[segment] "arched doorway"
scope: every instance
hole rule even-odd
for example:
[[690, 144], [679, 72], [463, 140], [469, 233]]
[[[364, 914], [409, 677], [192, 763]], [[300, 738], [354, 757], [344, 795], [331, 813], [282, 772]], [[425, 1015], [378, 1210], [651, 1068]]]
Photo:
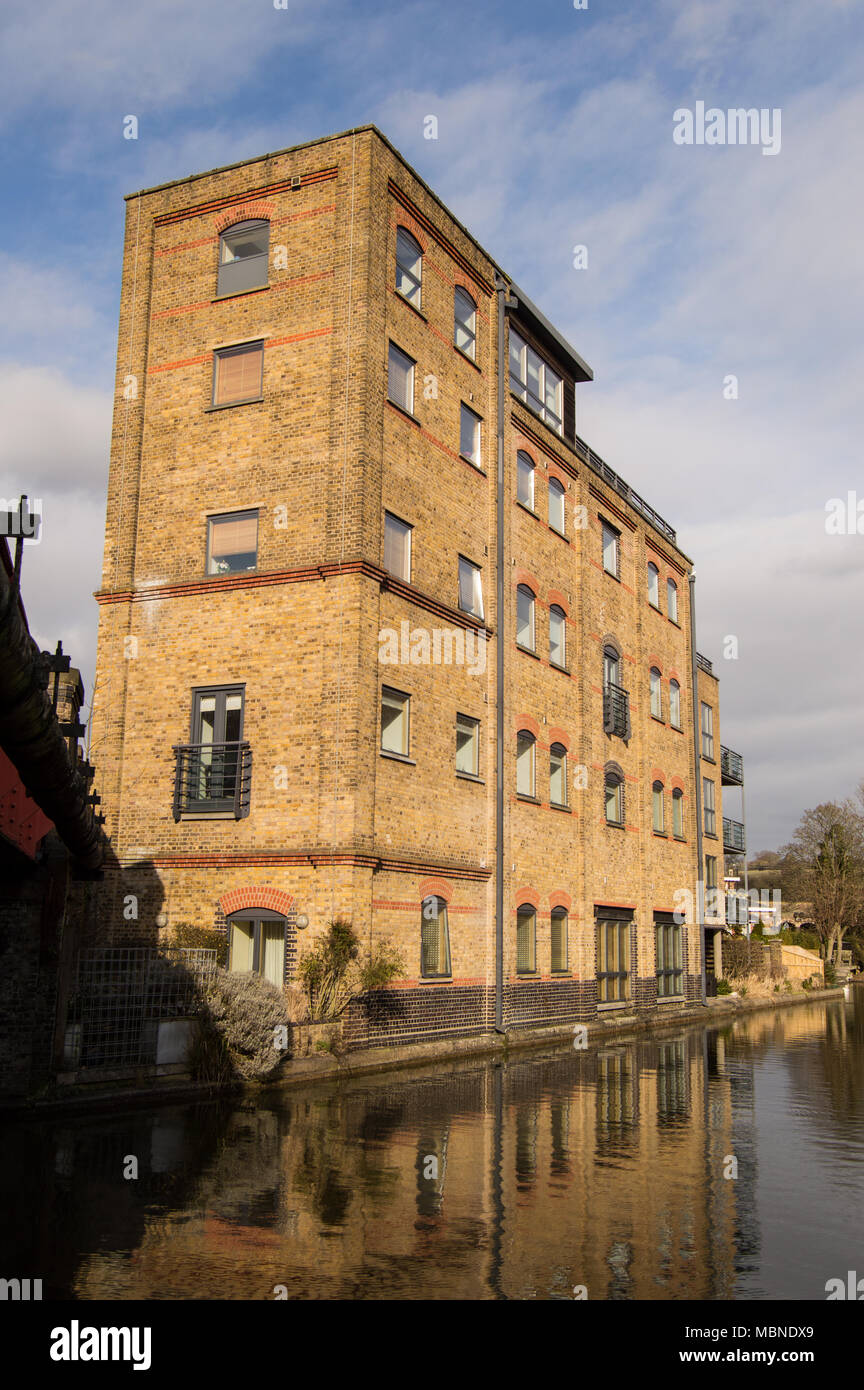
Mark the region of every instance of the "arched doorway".
[[227, 919], [229, 939], [228, 969], [236, 973], [254, 972], [260, 975], [281, 989], [285, 978], [287, 931], [287, 919], [274, 911], [260, 908], [250, 908], [232, 913]]

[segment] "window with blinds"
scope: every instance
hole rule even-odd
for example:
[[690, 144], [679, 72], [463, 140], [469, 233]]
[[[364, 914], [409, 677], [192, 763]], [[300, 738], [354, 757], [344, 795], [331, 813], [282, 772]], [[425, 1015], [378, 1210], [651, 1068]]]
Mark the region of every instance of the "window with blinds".
[[384, 549], [384, 568], [396, 577], [407, 582], [411, 580], [411, 539], [412, 527], [389, 512], [385, 512]]
[[257, 568], [258, 526], [258, 510], [229, 514], [208, 518], [207, 574], [239, 573], [253, 571]]
[[262, 393], [263, 367], [263, 342], [259, 342], [217, 351], [214, 355], [214, 373], [213, 406], [237, 403], [260, 398]]
[[421, 976], [425, 978], [449, 977], [451, 973], [448, 918], [446, 901], [439, 897], [434, 896], [424, 899], [422, 906], [421, 933]]
[[536, 973], [536, 913], [533, 906], [524, 905], [517, 908], [517, 957], [516, 968], [517, 974], [525, 974]]
[[557, 907], [552, 910], [551, 917], [551, 944], [550, 967], [553, 973], [565, 972], [568, 968], [568, 917], [565, 908]]
[[597, 964], [598, 998], [599, 1003], [623, 1002], [629, 998], [630, 970], [630, 937], [631, 919], [616, 919], [597, 917]]

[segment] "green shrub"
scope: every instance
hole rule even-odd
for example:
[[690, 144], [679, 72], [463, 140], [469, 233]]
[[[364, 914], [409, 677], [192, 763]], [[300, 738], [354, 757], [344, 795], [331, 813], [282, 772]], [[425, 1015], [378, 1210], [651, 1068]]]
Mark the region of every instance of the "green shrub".
[[379, 946], [362, 962], [358, 963], [360, 952], [359, 940], [349, 921], [336, 919], [329, 923], [327, 934], [300, 961], [297, 974], [308, 996], [310, 1018], [317, 1020], [340, 1018], [354, 998], [371, 991], [383, 988], [404, 971], [404, 962], [400, 954], [386, 943]]
[[190, 922], [180, 922], [173, 928], [173, 944], [184, 949], [216, 949], [216, 966], [227, 967], [228, 941], [227, 933], [214, 927], [200, 926]]
[[738, 989], [738, 993], [740, 997], [746, 997], [748, 993], [748, 988], [745, 984], [741, 984]]
[[732, 987], [730, 983], [727, 979], [723, 978], [717, 981], [717, 995], [728, 995], [732, 993]]

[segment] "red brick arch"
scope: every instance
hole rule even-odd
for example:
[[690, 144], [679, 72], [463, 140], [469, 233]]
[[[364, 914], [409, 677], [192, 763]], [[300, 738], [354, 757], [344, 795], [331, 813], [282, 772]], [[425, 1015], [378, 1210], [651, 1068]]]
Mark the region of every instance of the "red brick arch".
[[234, 224], [249, 220], [271, 220], [274, 212], [273, 204], [265, 201], [260, 201], [239, 205], [225, 210], [218, 215], [215, 220], [215, 229], [219, 233]]
[[406, 210], [400, 210], [398, 218], [395, 222], [397, 237], [399, 227], [403, 228], [412, 235], [420, 247], [422, 256], [426, 257], [427, 249], [427, 241], [425, 231]]
[[540, 738], [540, 726], [536, 719], [526, 714], [518, 715], [515, 721], [515, 733], [525, 730], [533, 734], [536, 740]]
[[524, 585], [530, 588], [536, 597], [539, 595], [541, 587], [536, 577], [527, 570], [517, 569], [515, 576], [515, 582], [517, 586]]
[[564, 730], [557, 726], [551, 726], [548, 731], [548, 740], [549, 744], [557, 743], [562, 745], [569, 754], [571, 738]]
[[564, 908], [568, 913], [571, 911], [572, 901], [571, 896], [562, 890], [557, 890], [550, 893], [549, 898], [550, 910], [556, 908]]
[[277, 888], [265, 885], [251, 885], [230, 890], [220, 898], [220, 907], [226, 917], [237, 912], [250, 909], [264, 909], [287, 915], [292, 909], [294, 902], [293, 895]]
[[673, 790], [679, 790], [686, 794], [686, 789], [684, 781], [679, 776], [673, 776], [671, 779], [670, 785]]
[[565, 615], [569, 617], [569, 605], [564, 595], [556, 589], [551, 589], [548, 594], [548, 601], [550, 606], [554, 605], [559, 607], [564, 611]]
[[422, 907], [423, 900], [434, 895], [442, 899], [449, 905], [453, 895], [453, 889], [452, 884], [440, 878], [428, 878], [421, 882], [418, 889], [419, 895], [418, 906]]
[[540, 902], [540, 896], [538, 892], [529, 886], [524, 886], [518, 890], [514, 897], [514, 914], [521, 905], [527, 904], [533, 907], [535, 911], [539, 908]]
[[651, 772], [650, 777], [651, 782], [660, 781], [666, 784], [666, 776], [662, 769], [654, 767]]

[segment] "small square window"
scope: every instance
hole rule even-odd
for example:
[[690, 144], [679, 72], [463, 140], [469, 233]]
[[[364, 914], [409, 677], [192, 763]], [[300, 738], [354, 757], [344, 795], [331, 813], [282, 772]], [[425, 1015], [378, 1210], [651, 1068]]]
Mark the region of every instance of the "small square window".
[[460, 408], [460, 454], [477, 467], [481, 465], [481, 422], [479, 417], [463, 403]]
[[207, 573], [211, 575], [250, 572], [257, 568], [258, 532], [258, 510], [211, 517], [208, 521]]
[[396, 577], [407, 582], [411, 581], [411, 543], [412, 527], [389, 512], [385, 512], [384, 551], [384, 568]]
[[456, 771], [474, 776], [479, 776], [479, 720], [458, 713], [456, 724]]
[[382, 751], [407, 757], [409, 753], [409, 720], [410, 698], [408, 694], [384, 687], [381, 698], [381, 747]]
[[480, 620], [484, 615], [483, 606], [481, 575], [480, 569], [468, 560], [460, 556], [458, 574], [459, 600], [459, 608], [463, 611], [471, 614]]
[[262, 394], [263, 356], [263, 342], [259, 342], [215, 351], [214, 356], [213, 406], [217, 406], [259, 399]]
[[414, 404], [414, 376], [415, 362], [391, 341], [389, 348], [388, 373], [388, 395], [390, 400], [409, 414], [413, 414]]

